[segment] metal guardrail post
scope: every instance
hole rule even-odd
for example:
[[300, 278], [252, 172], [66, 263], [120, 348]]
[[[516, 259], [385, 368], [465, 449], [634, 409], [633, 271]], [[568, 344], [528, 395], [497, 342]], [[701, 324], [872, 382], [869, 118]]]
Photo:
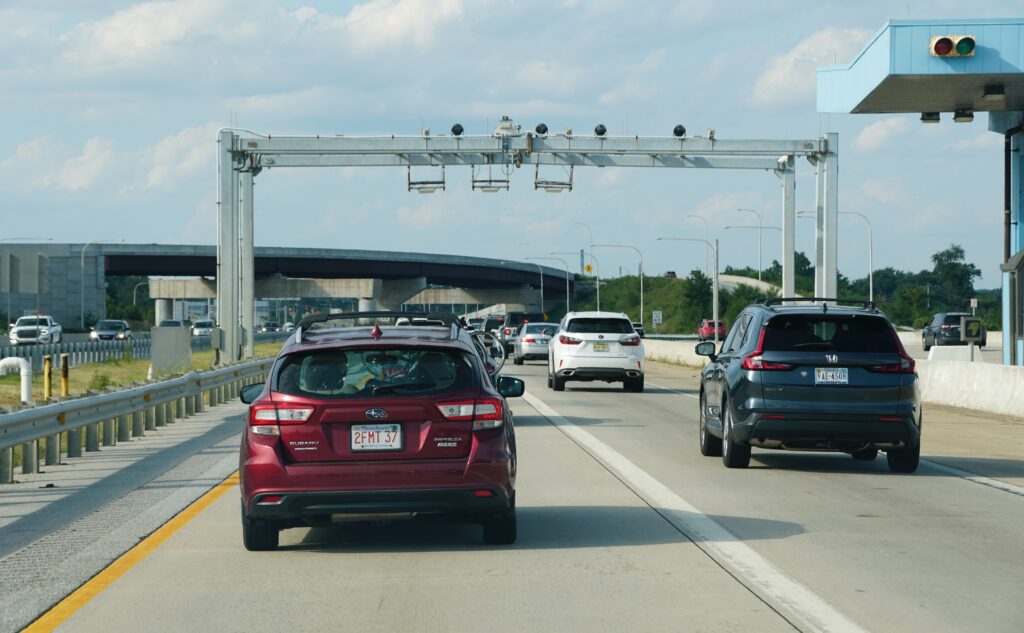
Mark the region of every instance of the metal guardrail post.
[[161, 403], [156, 405], [153, 409], [154, 413], [154, 427], [162, 427], [166, 425], [166, 403]]
[[126, 442], [130, 441], [131, 422], [130, 418], [130, 414], [124, 414], [126, 415], [119, 416], [117, 420], [117, 442]]
[[130, 414], [131, 420], [131, 437], [135, 438], [138, 437], [144, 437], [144, 411], [136, 411]]
[[72, 429], [67, 432], [67, 457], [81, 457], [82, 453], [82, 439], [80, 429]]
[[204, 405], [204, 394], [201, 390], [194, 396], [195, 402], [194, 406], [196, 414], [199, 414], [203, 412], [205, 408]]
[[8, 447], [8, 448], [0, 450], [0, 483], [13, 483], [13, 447]]
[[155, 430], [156, 426], [156, 412], [157, 406], [149, 407], [145, 408], [143, 412], [145, 420], [145, 430], [150, 431]]
[[95, 452], [99, 451], [99, 432], [100, 422], [86, 426], [86, 431], [85, 448], [86, 452]]
[[115, 430], [116, 418], [105, 419], [102, 423], [103, 427], [103, 446], [116, 446], [116, 435]]
[[45, 465], [55, 465], [60, 463], [60, 446], [61, 434], [55, 434], [46, 437], [45, 442]]
[[186, 397], [179, 398], [179, 411], [182, 418], [191, 417], [194, 413], [194, 409], [193, 404], [190, 399]]
[[43, 397], [44, 401], [49, 401], [52, 397], [52, 356], [48, 354], [43, 358]]
[[37, 472], [38, 468], [38, 439], [22, 444], [22, 474], [32, 474]]
[[195, 415], [195, 401], [191, 396], [187, 396], [181, 399], [185, 402], [183, 407], [186, 417], [191, 417]]
[[174, 402], [166, 402], [162, 405], [164, 409], [164, 420], [165, 424], [170, 424], [175, 422], [174, 406]]

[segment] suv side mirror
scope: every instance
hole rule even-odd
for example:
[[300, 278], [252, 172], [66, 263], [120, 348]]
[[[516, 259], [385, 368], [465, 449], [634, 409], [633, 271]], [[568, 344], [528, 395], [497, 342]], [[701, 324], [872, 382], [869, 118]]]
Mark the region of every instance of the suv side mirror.
[[256, 384], [246, 385], [240, 389], [240, 401], [246, 404], [251, 403], [262, 393], [264, 386], [261, 382]]
[[525, 392], [525, 384], [523, 380], [516, 378], [503, 376], [498, 379], [497, 389], [502, 396], [507, 397], [521, 397]]
[[709, 357], [712, 361], [716, 358], [715, 349], [715, 343], [712, 341], [705, 341], [698, 343], [695, 347], [696, 354]]

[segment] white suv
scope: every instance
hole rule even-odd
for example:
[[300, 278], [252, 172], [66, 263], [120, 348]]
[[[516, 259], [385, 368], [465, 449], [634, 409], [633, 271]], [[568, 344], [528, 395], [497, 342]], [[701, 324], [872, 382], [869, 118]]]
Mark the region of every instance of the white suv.
[[625, 391], [642, 392], [644, 388], [644, 348], [641, 338], [636, 332], [628, 316], [624, 313], [602, 312], [570, 312], [562, 320], [556, 333], [551, 339], [549, 349], [548, 386], [557, 391], [563, 391], [567, 381], [600, 381], [611, 382], [622, 381]]

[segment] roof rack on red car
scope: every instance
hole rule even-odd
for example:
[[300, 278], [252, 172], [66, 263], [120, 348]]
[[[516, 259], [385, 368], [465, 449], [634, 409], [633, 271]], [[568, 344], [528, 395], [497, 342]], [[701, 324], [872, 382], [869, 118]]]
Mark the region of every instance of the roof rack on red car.
[[868, 301], [857, 299], [810, 297], [798, 297], [781, 297], [761, 298], [755, 299], [755, 304], [759, 304], [768, 307], [792, 302], [821, 303], [823, 311], [827, 311], [827, 303], [830, 302], [837, 304], [851, 305], [858, 305], [862, 307], [866, 310], [875, 310], [876, 307], [873, 301]]
[[415, 319], [425, 319], [424, 325], [439, 325], [450, 328], [450, 337], [454, 340], [458, 335], [458, 330], [465, 325], [461, 318], [451, 313], [429, 312], [368, 311], [370, 312], [348, 312], [312, 315], [303, 318], [296, 327], [295, 334], [295, 342], [302, 342], [306, 334], [312, 325], [331, 321], [363, 319], [376, 319], [387, 318], [391, 319], [406, 318], [416, 325]]

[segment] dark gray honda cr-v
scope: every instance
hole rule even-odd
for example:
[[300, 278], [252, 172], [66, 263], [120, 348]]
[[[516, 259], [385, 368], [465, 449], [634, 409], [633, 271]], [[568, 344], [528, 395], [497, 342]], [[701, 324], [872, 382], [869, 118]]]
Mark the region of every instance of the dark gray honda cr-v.
[[886, 452], [889, 468], [895, 472], [915, 472], [919, 462], [922, 415], [919, 386], [914, 361], [905, 351], [889, 319], [869, 302], [857, 307], [836, 305], [836, 299], [763, 299], [741, 311], [717, 355], [711, 341], [698, 344], [696, 353], [710, 357], [710, 363], [702, 370], [700, 398], [700, 444], [702, 455], [721, 456], [727, 468], [747, 467], [752, 446], [780, 449], [848, 452], [857, 460], [875, 460], [880, 449]]

